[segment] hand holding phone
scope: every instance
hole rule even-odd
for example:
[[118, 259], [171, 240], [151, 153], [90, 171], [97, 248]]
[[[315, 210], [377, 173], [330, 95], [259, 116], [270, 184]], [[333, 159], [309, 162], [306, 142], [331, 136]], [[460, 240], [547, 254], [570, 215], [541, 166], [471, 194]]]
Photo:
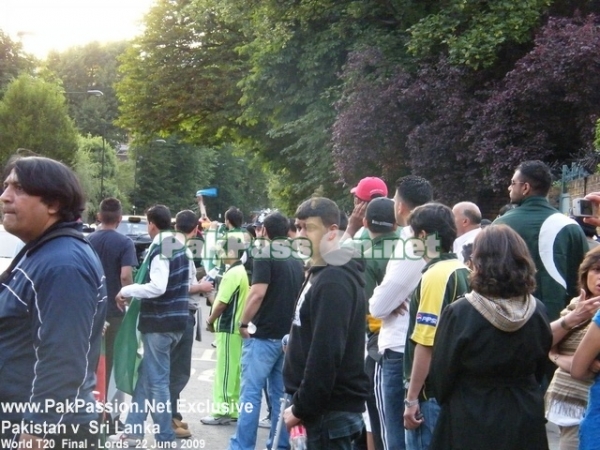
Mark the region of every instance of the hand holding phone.
[[598, 205], [592, 201], [581, 198], [577, 198], [573, 200], [572, 215], [576, 217], [596, 217], [598, 214]]

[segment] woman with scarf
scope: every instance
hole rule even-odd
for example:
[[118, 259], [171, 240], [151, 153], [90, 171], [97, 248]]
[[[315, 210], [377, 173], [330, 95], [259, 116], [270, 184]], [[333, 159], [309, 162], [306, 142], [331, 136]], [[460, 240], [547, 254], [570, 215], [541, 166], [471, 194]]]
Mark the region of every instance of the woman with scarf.
[[[600, 310], [594, 316], [581, 342], [572, 358], [571, 368], [571, 377], [591, 386], [589, 393], [589, 402], [579, 429], [580, 450], [589, 450], [600, 449], [600, 379], [598, 375], [600, 369], [600, 317]], [[588, 285], [600, 290], [600, 256], [590, 268], [587, 278]], [[592, 254], [600, 255], [598, 247], [587, 254], [582, 266]]]
[[484, 228], [474, 241], [472, 257], [471, 292], [445, 308], [439, 322], [434, 344], [430, 373], [437, 401], [442, 406], [430, 449], [492, 449], [497, 450], [548, 449], [545, 425], [543, 395], [540, 388], [547, 356], [554, 340], [543, 304], [531, 295], [535, 288], [535, 267], [525, 243], [515, 231], [503, 224]]
[[[588, 252], [579, 268], [579, 282], [581, 289], [581, 295], [573, 299], [570, 303], [561, 313], [561, 318], [552, 324], [554, 334], [561, 333], [565, 336], [560, 339], [554, 336], [555, 343], [550, 352], [549, 357], [558, 367], [546, 393], [545, 399], [547, 419], [559, 426], [560, 433], [559, 450], [577, 450], [579, 446], [579, 425], [583, 416], [588, 403], [588, 393], [593, 380], [577, 380], [571, 377], [571, 364], [574, 354], [587, 331], [590, 325], [589, 317], [576, 314], [587, 298], [600, 296], [600, 246]], [[596, 362], [595, 370], [600, 369], [600, 362]], [[597, 310], [597, 306], [589, 311], [588, 315]]]

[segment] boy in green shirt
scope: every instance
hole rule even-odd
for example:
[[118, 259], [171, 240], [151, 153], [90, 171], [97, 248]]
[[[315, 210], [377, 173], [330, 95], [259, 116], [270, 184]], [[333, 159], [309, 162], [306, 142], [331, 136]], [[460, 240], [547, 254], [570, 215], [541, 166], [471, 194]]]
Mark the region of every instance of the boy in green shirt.
[[242, 338], [239, 333], [239, 324], [249, 290], [249, 285], [247, 273], [240, 259], [245, 250], [244, 244], [234, 237], [228, 237], [221, 252], [221, 259], [227, 268], [220, 283], [210, 315], [207, 320], [207, 330], [216, 334], [216, 356], [217, 360], [213, 388], [213, 414], [201, 419], [202, 423], [208, 425], [226, 425], [238, 418], [238, 404], [240, 389]]

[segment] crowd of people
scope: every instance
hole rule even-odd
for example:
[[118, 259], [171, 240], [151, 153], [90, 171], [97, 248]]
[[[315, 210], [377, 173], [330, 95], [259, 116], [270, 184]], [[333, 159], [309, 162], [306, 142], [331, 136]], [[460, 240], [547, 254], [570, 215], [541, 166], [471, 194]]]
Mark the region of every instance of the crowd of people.
[[[180, 448], [178, 442], [193, 435], [176, 405], [190, 378], [194, 333], [201, 327], [214, 334], [217, 359], [213, 389], [214, 410], [200, 421], [207, 426], [236, 425], [228, 449], [255, 450], [263, 395], [269, 404], [267, 449], [290, 449], [290, 432], [302, 424], [309, 449], [427, 450], [449, 449], [548, 449], [546, 421], [559, 425], [561, 450], [600, 448], [600, 251], [593, 236], [600, 217], [570, 218], [552, 207], [547, 199], [552, 181], [550, 169], [541, 161], [525, 161], [517, 167], [508, 187], [511, 202], [490, 225], [474, 202], [462, 201], [451, 207], [436, 202], [431, 184], [420, 176], [409, 175], [398, 180], [392, 200], [384, 180], [366, 176], [352, 190], [354, 209], [347, 217], [333, 200], [317, 196], [300, 203], [292, 219], [274, 210], [244, 228], [242, 211], [233, 207], [226, 211], [224, 228], [213, 222], [203, 237], [203, 252], [195, 252], [205, 219], [188, 210], [177, 212], [173, 229], [170, 208], [157, 203], [146, 211], [151, 245], [139, 269], [133, 242], [115, 231], [123, 215], [117, 198], [103, 199], [98, 218], [102, 226], [86, 239], [80, 231], [85, 196], [75, 174], [61, 163], [40, 156], [12, 159], [5, 169], [2, 202], [4, 228], [26, 244], [0, 278], [0, 415], [2, 448], [96, 448], [102, 445], [99, 434], [111, 434], [114, 445], [139, 447], [147, 434], [153, 434], [157, 448]], [[106, 404], [133, 395], [123, 424], [118, 413], [102, 411], [95, 397], [103, 342], [106, 347], [105, 368], [111, 374]], [[211, 307], [204, 324], [199, 322], [202, 301]], [[125, 338], [128, 332], [136, 342], [128, 355]], [[600, 192], [585, 197], [600, 206]]]

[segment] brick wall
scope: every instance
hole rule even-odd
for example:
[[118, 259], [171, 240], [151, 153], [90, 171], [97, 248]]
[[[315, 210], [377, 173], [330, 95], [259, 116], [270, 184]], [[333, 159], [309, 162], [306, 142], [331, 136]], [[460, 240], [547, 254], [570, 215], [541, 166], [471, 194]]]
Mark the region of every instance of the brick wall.
[[[595, 174], [588, 177], [571, 181], [566, 186], [566, 190], [571, 199], [582, 197], [592, 192], [600, 192], [600, 174]], [[553, 205], [557, 207], [561, 190], [559, 186], [552, 189], [550, 195], [551, 201], [554, 200]]]

